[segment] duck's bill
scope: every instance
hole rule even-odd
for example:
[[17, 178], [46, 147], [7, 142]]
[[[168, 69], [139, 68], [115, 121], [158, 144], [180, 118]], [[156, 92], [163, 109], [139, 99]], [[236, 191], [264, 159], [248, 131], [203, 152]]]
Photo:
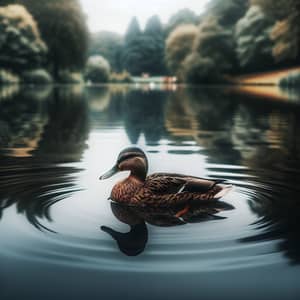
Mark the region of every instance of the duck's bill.
[[114, 166], [113, 168], [101, 176], [100, 177], [99, 179], [102, 180], [107, 179], [111, 177], [115, 174], [119, 172], [119, 170], [117, 166]]

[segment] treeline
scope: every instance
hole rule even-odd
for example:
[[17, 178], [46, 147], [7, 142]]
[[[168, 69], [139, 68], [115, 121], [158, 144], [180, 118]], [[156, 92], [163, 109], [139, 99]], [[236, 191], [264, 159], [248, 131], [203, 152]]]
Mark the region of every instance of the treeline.
[[169, 21], [166, 25], [162, 24], [160, 19], [156, 14], [148, 19], [144, 30], [142, 30], [137, 18], [135, 17], [131, 20], [124, 36], [119, 35], [111, 32], [100, 32], [92, 35], [89, 52], [90, 55], [100, 55], [107, 59], [111, 67], [113, 72], [127, 71], [133, 75], [138, 76], [144, 73], [152, 75], [165, 75], [169, 73], [165, 61], [165, 42], [168, 35], [180, 24], [199, 24], [199, 16], [190, 9], [182, 9], [171, 17]]
[[71, 74], [82, 70], [85, 65], [87, 55], [89, 36], [85, 18], [78, 0], [50, 0], [46, 1], [26, 0], [0, 0], [0, 68], [2, 71], [0, 77], [0, 82], [5, 80], [4, 72], [14, 74], [20, 75], [28, 81], [50, 81], [53, 79], [62, 82], [76, 80], [71, 78]]
[[106, 32], [95, 34], [90, 45], [90, 54], [101, 55], [109, 61], [113, 71], [118, 72], [125, 70], [136, 76], [146, 72], [152, 75], [176, 75], [180, 81], [195, 83], [221, 83], [230, 81], [236, 75], [270, 70], [293, 66], [300, 65], [300, 0], [281, 0], [277, 1], [267, 0], [211, 0], [202, 14], [185, 9], [172, 16], [167, 24], [163, 25], [157, 16], [150, 17], [143, 32], [136, 17], [132, 19], [124, 37], [119, 35]]
[[[109, 32], [102, 32], [89, 35], [86, 20], [78, 0], [49, 0], [45, 1], [29, 0], [0, 0], [0, 83], [21, 80], [25, 82], [44, 83], [55, 81], [62, 82], [80, 82], [82, 73], [87, 82], [130, 82], [131, 75], [138, 76], [148, 74], [152, 76], [165, 75], [175, 75], [181, 82], [200, 83], [221, 83], [229, 81], [236, 75], [300, 65], [300, 0], [210, 0], [204, 12], [194, 12], [189, 9], [182, 9], [172, 16], [166, 24], [162, 23], [157, 15], [150, 17], [143, 30], [135, 16], [131, 21], [124, 36]], [[295, 82], [294, 74], [289, 82]]]
[[186, 25], [176, 27], [166, 39], [166, 59], [169, 69], [183, 81], [198, 83], [213, 83], [230, 81], [233, 75], [253, 72], [260, 72], [300, 64], [300, 2], [296, 0], [281, 0], [277, 1], [267, 0], [252, 0], [248, 2], [243, 0], [211, 0], [198, 26]]

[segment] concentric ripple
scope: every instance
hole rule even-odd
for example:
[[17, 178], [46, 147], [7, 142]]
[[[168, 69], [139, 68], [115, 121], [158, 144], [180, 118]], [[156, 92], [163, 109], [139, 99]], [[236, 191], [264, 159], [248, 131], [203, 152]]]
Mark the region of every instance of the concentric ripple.
[[[1, 149], [0, 184], [0, 232], [1, 240], [0, 257], [44, 265], [52, 265], [83, 270], [169, 274], [174, 273], [196, 273], [245, 270], [300, 262], [299, 224], [299, 165], [298, 154], [299, 144], [290, 127], [297, 128], [298, 122], [289, 109], [266, 111], [265, 107], [232, 102], [214, 104], [215, 99], [180, 97], [180, 91], [174, 94], [150, 94], [136, 91], [126, 94], [114, 94], [103, 103], [96, 96], [92, 103], [66, 101], [65, 105], [74, 105], [78, 110], [65, 109], [61, 123], [52, 114], [36, 150], [30, 150], [25, 157], [15, 157], [8, 151]], [[106, 200], [115, 182], [126, 175], [120, 174], [107, 181], [98, 181], [99, 176], [114, 164], [119, 151], [124, 147], [135, 143], [145, 149], [150, 163], [150, 172], [166, 171], [184, 173], [202, 177], [227, 179], [235, 187], [220, 203], [194, 208], [180, 219], [175, 218], [176, 210], [145, 210], [120, 207]], [[76, 126], [68, 130], [69, 110], [76, 114]], [[64, 132], [57, 142], [47, 142], [58, 131]], [[79, 127], [85, 127], [84, 133], [79, 143], [76, 136]], [[89, 122], [83, 126], [78, 126], [78, 122]], [[145, 101], [152, 101], [151, 95], [156, 99], [154, 104]], [[144, 111], [148, 111], [147, 118], [142, 117]], [[217, 104], [221, 113], [214, 111]], [[65, 136], [70, 137], [65, 146]], [[81, 113], [85, 115], [84, 119], [79, 118]], [[295, 122], [287, 126], [291, 119]]]
[[[292, 252], [286, 247], [292, 238], [290, 226], [299, 213], [292, 209], [296, 216], [291, 215], [293, 201], [282, 203], [282, 197], [288, 193], [291, 183], [278, 185], [272, 182], [260, 182], [257, 173], [243, 166], [206, 164], [207, 176], [214, 178], [224, 178], [235, 185], [235, 189], [223, 199], [224, 205], [219, 207], [201, 208], [197, 219], [187, 218], [181, 222], [174, 222], [174, 212], [135, 212], [141, 222], [145, 222], [146, 226], [136, 234], [134, 226], [123, 220], [119, 221], [106, 198], [115, 179], [104, 183], [95, 182], [96, 167], [91, 166], [84, 170], [69, 164], [43, 164], [12, 160], [7, 160], [6, 165], [1, 165], [1, 209], [3, 216], [0, 232], [6, 237], [0, 251], [2, 256], [11, 256], [19, 259], [51, 264], [63, 265], [87, 269], [146, 272], [203, 272], [244, 268], [253, 268], [263, 265], [272, 265], [281, 262], [281, 251], [288, 255]], [[167, 165], [176, 159], [179, 163], [181, 154], [153, 153], [149, 150], [150, 161], [154, 162], [162, 156]], [[33, 230], [26, 223], [25, 219], [20, 220], [20, 214], [24, 215], [29, 223], [43, 231]], [[109, 226], [114, 233], [108, 234], [100, 230], [100, 226]], [[125, 258], [124, 253], [128, 255], [140, 254], [135, 259], [135, 263]], [[197, 161], [197, 155], [184, 160], [184, 164]], [[287, 220], [284, 209], [290, 212]], [[10, 237], [9, 232], [14, 232], [14, 238]], [[288, 257], [295, 260], [299, 257]], [[175, 146], [167, 146], [171, 150]]]

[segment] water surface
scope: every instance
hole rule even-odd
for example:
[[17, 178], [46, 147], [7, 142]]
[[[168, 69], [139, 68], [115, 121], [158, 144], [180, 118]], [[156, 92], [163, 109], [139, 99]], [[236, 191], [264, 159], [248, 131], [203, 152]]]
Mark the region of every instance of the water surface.
[[[169, 299], [219, 299], [223, 297], [235, 299], [298, 299], [300, 294], [299, 280], [300, 272], [300, 206], [299, 201], [300, 101], [274, 102], [241, 94], [235, 95], [232, 91], [219, 88], [199, 88], [191, 87], [151, 88], [147, 86], [52, 87], [8, 86], [0, 91], [0, 299]], [[220, 202], [204, 207], [196, 207], [181, 219], [175, 218], [176, 210], [130, 209], [111, 203], [107, 199], [114, 183], [127, 174], [120, 174], [106, 181], [98, 181], [99, 176], [112, 166], [120, 150], [134, 143], [146, 151], [150, 164], [150, 172], [162, 171], [183, 173], [204, 177], [228, 179], [236, 188]]]

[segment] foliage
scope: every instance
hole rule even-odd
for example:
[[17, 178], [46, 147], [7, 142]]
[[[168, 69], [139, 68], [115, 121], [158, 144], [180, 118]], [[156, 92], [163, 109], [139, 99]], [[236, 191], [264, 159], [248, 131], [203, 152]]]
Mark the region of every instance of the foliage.
[[142, 49], [143, 63], [143, 72], [149, 73], [152, 75], [159, 75], [164, 74], [165, 70], [164, 61], [164, 33], [162, 25], [158, 16], [152, 16], [148, 21], [146, 25], [145, 30], [142, 36], [143, 45]]
[[237, 21], [244, 15], [247, 9], [248, 4], [247, 1], [243, 0], [213, 0], [208, 3], [207, 9], [210, 15], [217, 17], [219, 22], [222, 26], [234, 26]]
[[124, 71], [121, 73], [111, 73], [110, 78], [110, 82], [113, 83], [132, 83], [132, 79], [130, 74], [128, 72]]
[[198, 30], [195, 25], [179, 25], [175, 30], [171, 32], [166, 41], [166, 49], [165, 53], [166, 63], [169, 69], [172, 73], [177, 75], [182, 80], [182, 73], [183, 63], [187, 56], [191, 53], [192, 49]]
[[194, 11], [191, 10], [187, 8], [179, 10], [177, 13], [176, 13], [171, 16], [166, 26], [166, 34], [169, 35], [174, 29], [180, 25], [187, 24], [192, 24], [197, 25], [199, 22], [199, 18]]
[[39, 66], [44, 61], [47, 49], [40, 37], [39, 31], [35, 21], [27, 10], [22, 5], [10, 5], [5, 7], [0, 7], [0, 62], [2, 66], [17, 71]]
[[9, 71], [2, 69], [0, 69], [0, 84], [1, 84], [18, 83], [19, 81], [19, 80], [18, 76], [17, 76]]
[[125, 36], [123, 56], [124, 68], [129, 71], [133, 75], [140, 75], [143, 73], [149, 73], [152, 75], [160, 75], [165, 72], [164, 59], [164, 33], [162, 25], [158, 16], [153, 16], [147, 22], [144, 33], [141, 30], [138, 22], [135, 17], [131, 20]]
[[195, 83], [198, 82], [213, 82], [215, 77], [215, 82], [219, 82], [224, 80], [223, 74], [227, 74], [234, 68], [235, 64], [234, 42], [232, 32], [222, 27], [218, 22], [216, 18], [211, 17], [207, 19], [199, 26], [197, 35], [195, 39], [192, 52], [183, 63], [184, 67], [184, 75], [185, 79]]
[[279, 0], [275, 1], [269, 0], [251, 0], [251, 3], [259, 5], [267, 15], [277, 21], [271, 33], [271, 37], [274, 42], [273, 53], [274, 58], [278, 62], [288, 60], [296, 60], [300, 55], [300, 21], [299, 23], [300, 15], [300, 0]]
[[22, 81], [26, 82], [24, 83], [41, 84], [48, 84], [52, 82], [52, 78], [48, 72], [46, 70], [42, 69], [36, 69], [34, 70], [29, 70], [22, 73]]
[[141, 51], [143, 44], [142, 38], [142, 33], [138, 21], [135, 16], [131, 21], [126, 32], [124, 42], [124, 47], [122, 55], [123, 61], [123, 67], [127, 70], [134, 75], [140, 75], [143, 71], [142, 66], [143, 57]]
[[118, 71], [122, 70], [122, 61], [121, 57], [123, 46], [123, 38], [119, 34], [112, 32], [103, 31], [93, 34], [91, 37], [89, 51], [89, 56], [100, 55], [104, 57], [104, 58], [108, 60], [113, 70]]
[[86, 67], [85, 74], [85, 80], [94, 83], [103, 83], [108, 82], [110, 75], [110, 66], [107, 60], [101, 56], [91, 56], [88, 60]]
[[45, 1], [27, 0], [0, 0], [0, 5], [15, 3], [24, 5], [33, 16], [37, 22], [43, 39], [48, 47], [48, 63], [57, 79], [59, 76], [59, 71], [64, 69], [75, 70], [79, 70], [85, 65], [88, 42], [88, 32], [84, 15], [78, 0], [49, 0]]
[[83, 82], [82, 74], [78, 72], [71, 72], [67, 70], [64, 70], [60, 72], [59, 77], [59, 81], [60, 83], [71, 84], [79, 84]]
[[291, 72], [288, 76], [281, 79], [279, 83], [280, 86], [286, 88], [291, 88], [289, 87], [295, 88], [299, 88], [300, 86], [300, 72], [298, 71], [294, 71], [296, 72]]
[[259, 6], [251, 6], [244, 17], [240, 19], [237, 23], [235, 27], [235, 35], [237, 46], [236, 51], [240, 66], [244, 68], [256, 69], [257, 70], [266, 68], [266, 66], [270, 66], [273, 62], [272, 55], [272, 50], [273, 44], [270, 38], [270, 34], [273, 25], [273, 21], [264, 14]]

